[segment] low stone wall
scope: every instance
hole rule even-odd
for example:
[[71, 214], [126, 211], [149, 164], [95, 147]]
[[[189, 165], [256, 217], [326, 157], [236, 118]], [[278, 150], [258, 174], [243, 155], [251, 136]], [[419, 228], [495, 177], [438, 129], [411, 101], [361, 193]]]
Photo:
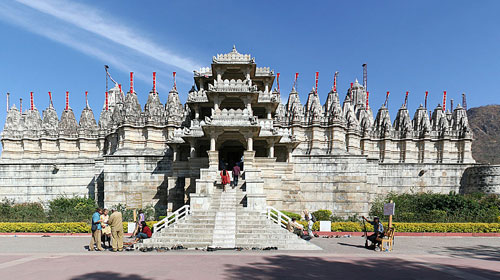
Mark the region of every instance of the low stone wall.
[[471, 193], [478, 192], [495, 194], [500, 195], [500, 165], [479, 165], [470, 167], [465, 170], [464, 175], [461, 181], [460, 193]]
[[34, 202], [46, 203], [48, 201], [61, 196], [89, 196], [94, 197], [95, 193], [95, 163], [93, 159], [76, 159], [71, 161], [65, 160], [64, 162], [55, 160], [30, 160], [16, 161], [3, 160], [0, 164], [0, 199], [6, 198], [15, 201], [15, 203]]

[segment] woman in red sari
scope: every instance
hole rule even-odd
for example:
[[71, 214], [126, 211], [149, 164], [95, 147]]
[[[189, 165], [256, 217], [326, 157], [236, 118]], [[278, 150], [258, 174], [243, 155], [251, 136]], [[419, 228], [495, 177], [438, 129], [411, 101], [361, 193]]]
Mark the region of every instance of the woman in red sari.
[[220, 176], [221, 174], [221, 181], [223, 188], [224, 193], [226, 190], [226, 184], [229, 184], [231, 180], [229, 174], [225, 168], [221, 171]]

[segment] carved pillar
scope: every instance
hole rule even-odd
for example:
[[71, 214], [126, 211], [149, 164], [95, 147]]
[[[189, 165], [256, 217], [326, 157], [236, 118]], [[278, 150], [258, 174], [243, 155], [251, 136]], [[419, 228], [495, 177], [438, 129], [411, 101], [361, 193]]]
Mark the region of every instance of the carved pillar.
[[253, 151], [253, 139], [252, 137], [248, 137], [247, 142], [247, 151]]
[[272, 142], [269, 148], [269, 154], [268, 152], [269, 156], [268, 157], [270, 158], [274, 158], [274, 142]]

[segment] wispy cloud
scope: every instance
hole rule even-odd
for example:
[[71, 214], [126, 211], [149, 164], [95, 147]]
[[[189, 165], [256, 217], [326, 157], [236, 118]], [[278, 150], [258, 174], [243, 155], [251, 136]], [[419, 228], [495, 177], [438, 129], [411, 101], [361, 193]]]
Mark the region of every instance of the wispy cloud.
[[128, 27], [122, 22], [104, 15], [99, 11], [89, 6], [68, 1], [50, 0], [39, 0], [35, 1], [25, 0], [15, 0], [18, 2], [38, 11], [49, 15], [87, 31], [107, 39], [124, 47], [129, 48], [145, 56], [147, 56], [164, 64], [176, 67], [190, 73], [194, 70], [199, 68], [198, 64], [189, 58], [176, 54], [165, 48], [140, 35], [141, 32]]

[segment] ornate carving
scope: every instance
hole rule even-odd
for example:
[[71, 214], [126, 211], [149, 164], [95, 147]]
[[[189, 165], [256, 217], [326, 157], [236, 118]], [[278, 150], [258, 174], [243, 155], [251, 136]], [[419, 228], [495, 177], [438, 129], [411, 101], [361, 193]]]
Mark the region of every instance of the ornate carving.
[[165, 123], [164, 117], [165, 113], [165, 109], [159, 98], [158, 93], [151, 91], [149, 94], [148, 99], [145, 105], [144, 109], [144, 113], [145, 121], [148, 123], [153, 124], [160, 125]]
[[23, 130], [22, 119], [21, 114], [15, 105], [13, 105], [9, 110], [7, 114], [6, 120], [4, 126], [2, 137], [7, 138], [18, 138], [22, 137]]
[[68, 109], [70, 110], [64, 110], [62, 113], [61, 119], [58, 126], [59, 133], [61, 136], [68, 137], [77, 137], [78, 135], [77, 131], [78, 127], [78, 124], [71, 108]]
[[93, 112], [90, 107], [86, 106], [83, 110], [80, 119], [78, 130], [78, 135], [86, 137], [91, 136], [97, 136], [98, 130], [98, 128]]

